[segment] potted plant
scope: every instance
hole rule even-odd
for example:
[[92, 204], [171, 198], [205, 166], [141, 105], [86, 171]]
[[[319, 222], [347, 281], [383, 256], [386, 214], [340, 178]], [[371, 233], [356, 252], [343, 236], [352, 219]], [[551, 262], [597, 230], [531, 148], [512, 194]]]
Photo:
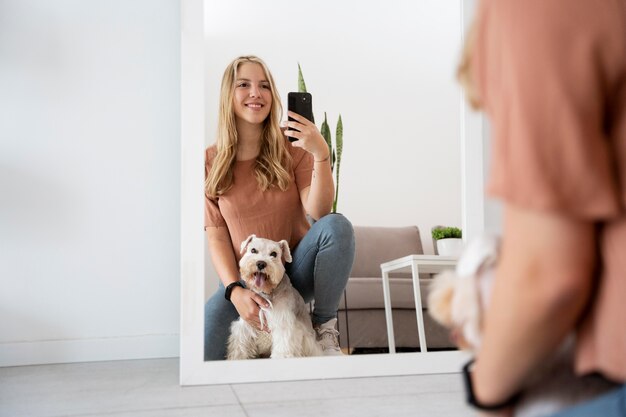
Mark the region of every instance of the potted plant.
[[432, 237], [436, 244], [438, 254], [442, 256], [449, 256], [456, 257], [460, 256], [463, 248], [462, 231], [456, 227], [436, 227], [432, 229]]

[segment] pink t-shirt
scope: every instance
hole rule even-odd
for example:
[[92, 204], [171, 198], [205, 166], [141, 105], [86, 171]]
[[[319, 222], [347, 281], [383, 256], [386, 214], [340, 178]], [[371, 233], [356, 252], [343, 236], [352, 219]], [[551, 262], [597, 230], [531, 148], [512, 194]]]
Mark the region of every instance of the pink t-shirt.
[[600, 224], [599, 232], [601, 272], [594, 279], [597, 289], [590, 309], [579, 328], [577, 350], [577, 370], [581, 373], [598, 371], [617, 381], [626, 381], [626, 7], [626, 0], [483, 0], [479, 9], [476, 45], [472, 57], [472, 72], [484, 107], [492, 122], [493, 156], [488, 192], [510, 203], [526, 208], [554, 212]]
[[[260, 190], [254, 172], [254, 167], [256, 160], [236, 161], [233, 170], [234, 181], [230, 190], [215, 199], [205, 197], [205, 227], [228, 227], [236, 259], [240, 259], [240, 244], [251, 234], [276, 241], [287, 240], [292, 251], [310, 228], [300, 197], [300, 191], [310, 185], [313, 168], [313, 159], [311, 154], [299, 148], [293, 147], [287, 140], [285, 145], [292, 155], [292, 184], [283, 192], [277, 187], [271, 187], [265, 191]], [[209, 172], [217, 152], [216, 145], [208, 147], [205, 154], [205, 175]]]

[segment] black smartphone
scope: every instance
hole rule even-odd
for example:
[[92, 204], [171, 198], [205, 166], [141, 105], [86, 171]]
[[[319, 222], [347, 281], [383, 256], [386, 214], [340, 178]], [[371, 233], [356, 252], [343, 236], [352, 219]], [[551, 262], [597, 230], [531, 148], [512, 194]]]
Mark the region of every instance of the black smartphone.
[[[304, 117], [310, 121], [314, 123], [314, 119], [312, 107], [312, 97], [310, 93], [306, 92], [288, 92], [288, 110], [298, 114]], [[293, 142], [299, 140], [296, 138], [288, 137], [289, 141]], [[288, 120], [291, 121], [296, 120], [288, 116]]]

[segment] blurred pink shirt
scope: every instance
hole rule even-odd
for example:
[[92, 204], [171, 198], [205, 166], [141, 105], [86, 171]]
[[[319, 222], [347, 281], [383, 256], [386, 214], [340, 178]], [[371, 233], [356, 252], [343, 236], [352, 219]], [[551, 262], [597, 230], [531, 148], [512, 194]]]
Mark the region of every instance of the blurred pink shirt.
[[484, 0], [480, 5], [475, 47], [472, 57], [472, 72], [482, 103], [492, 122], [493, 155], [488, 192], [506, 202], [525, 208], [558, 213], [562, 215], [598, 223], [600, 262], [598, 275], [593, 277], [596, 289], [592, 302], [578, 329], [576, 368], [580, 374], [597, 371], [616, 381], [626, 381], [626, 0]]

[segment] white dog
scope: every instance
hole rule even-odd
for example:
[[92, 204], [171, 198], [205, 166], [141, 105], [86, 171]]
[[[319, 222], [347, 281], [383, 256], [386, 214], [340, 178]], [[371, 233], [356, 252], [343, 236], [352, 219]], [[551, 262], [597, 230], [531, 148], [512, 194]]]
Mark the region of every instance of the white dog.
[[[482, 236], [469, 244], [460, 258], [455, 271], [447, 271], [437, 276], [431, 285], [428, 300], [429, 312], [436, 321], [458, 333], [453, 333], [453, 338], [460, 348], [474, 352], [480, 349], [482, 336], [481, 329], [483, 315], [489, 300], [499, 249], [499, 240], [492, 236]], [[591, 398], [617, 386], [597, 376], [576, 377], [573, 368], [573, 334], [562, 345], [527, 382], [522, 396], [515, 407], [515, 416], [546, 416], [566, 407]]]
[[285, 271], [283, 260], [290, 263], [292, 259], [287, 241], [276, 242], [251, 235], [241, 245], [241, 253], [245, 253], [239, 262], [241, 276], [246, 283], [246, 287], [267, 300], [270, 306], [260, 310], [259, 315], [262, 327], [270, 331], [263, 331], [253, 327], [241, 318], [232, 323], [227, 348], [227, 360], [263, 357], [279, 358], [313, 356], [322, 356], [322, 348], [318, 345], [309, 312], [300, 294], [293, 287]]

